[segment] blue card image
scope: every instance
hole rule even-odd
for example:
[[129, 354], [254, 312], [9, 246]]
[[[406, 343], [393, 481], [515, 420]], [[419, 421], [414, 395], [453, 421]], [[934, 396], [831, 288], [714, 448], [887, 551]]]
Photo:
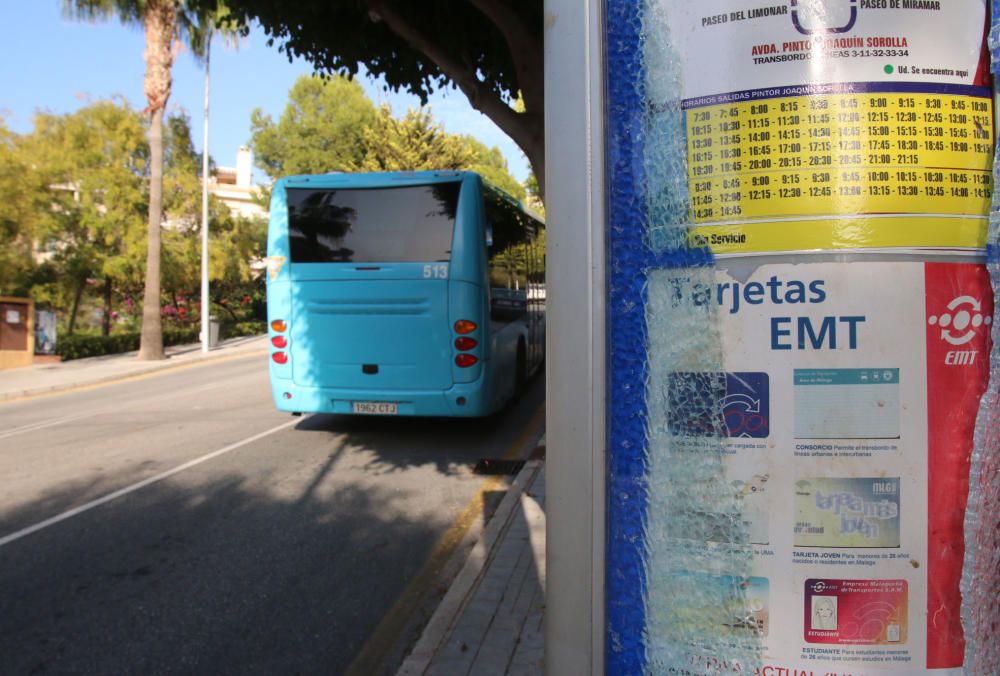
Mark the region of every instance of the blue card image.
[[769, 375], [763, 372], [676, 372], [669, 375], [667, 391], [668, 411], [668, 424], [671, 434], [690, 437], [703, 437], [724, 436], [736, 438], [767, 438], [769, 434]]

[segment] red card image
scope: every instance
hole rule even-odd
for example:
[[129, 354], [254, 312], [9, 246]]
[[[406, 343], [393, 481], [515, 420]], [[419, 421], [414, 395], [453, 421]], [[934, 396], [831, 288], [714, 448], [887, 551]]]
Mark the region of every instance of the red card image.
[[867, 645], [905, 644], [907, 640], [908, 588], [906, 580], [875, 580], [809, 579], [805, 581], [804, 606], [804, 639], [810, 643]]

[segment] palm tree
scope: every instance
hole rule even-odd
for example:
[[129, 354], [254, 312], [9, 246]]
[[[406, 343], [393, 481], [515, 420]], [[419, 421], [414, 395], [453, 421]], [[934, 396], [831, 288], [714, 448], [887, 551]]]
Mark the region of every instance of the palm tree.
[[150, 172], [146, 276], [139, 358], [149, 360], [164, 359], [160, 310], [161, 238], [163, 160], [163, 116], [172, 86], [172, 67], [183, 38], [197, 58], [203, 55], [211, 25], [217, 17], [194, 13], [184, 0], [63, 0], [64, 13], [72, 17], [88, 20], [104, 20], [117, 16], [124, 24], [142, 26], [145, 34], [145, 63], [144, 92], [147, 103], [145, 113], [149, 116]]

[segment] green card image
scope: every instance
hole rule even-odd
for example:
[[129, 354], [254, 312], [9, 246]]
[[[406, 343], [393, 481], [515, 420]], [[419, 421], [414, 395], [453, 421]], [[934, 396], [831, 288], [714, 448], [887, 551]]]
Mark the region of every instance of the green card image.
[[795, 485], [795, 499], [796, 519], [794, 533], [794, 545], [800, 547], [834, 547], [845, 548], [900, 547], [900, 478], [810, 478], [799, 479]]

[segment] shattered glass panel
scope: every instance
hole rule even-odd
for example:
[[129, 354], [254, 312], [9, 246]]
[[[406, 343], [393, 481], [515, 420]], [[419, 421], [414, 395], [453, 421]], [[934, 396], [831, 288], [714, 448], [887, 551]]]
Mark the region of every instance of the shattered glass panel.
[[[997, 600], [1000, 596], [1000, 465], [1000, 340], [1000, 305], [997, 305], [992, 326], [992, 344], [989, 385], [981, 400], [977, 419], [969, 482], [969, 495], [965, 518], [965, 554], [961, 585], [962, 599], [961, 617], [966, 640], [965, 672], [969, 674], [1000, 674], [1000, 622], [998, 618]], [[987, 266], [995, 299], [1000, 292], [1000, 202], [995, 191], [990, 211], [987, 252]], [[1000, 70], [1000, 7], [993, 2], [993, 13], [988, 45], [991, 57], [991, 69], [995, 77]], [[994, 157], [994, 186], [1000, 174], [999, 155]]]
[[737, 663], [750, 674], [760, 663], [764, 620], [751, 599], [761, 582], [751, 577], [752, 552], [739, 492], [727, 478], [722, 461], [726, 423], [720, 409], [726, 386], [715, 305], [701, 302], [697, 290], [714, 286], [711, 253], [688, 245], [690, 226], [685, 124], [681, 101], [681, 71], [660, 1], [644, 3], [608, 2], [609, 68], [631, 77], [616, 77], [609, 82], [610, 128], [623, 131], [609, 137], [611, 258], [609, 398], [611, 413], [609, 482], [608, 641], [608, 673], [664, 673], [681, 665]]
[[[848, 670], [1000, 674], [1000, 627], [995, 606], [1000, 589], [1000, 388], [993, 377], [980, 405], [969, 486], [963, 567], [960, 534], [972, 412], [977, 396], [971, 367], [991, 323], [977, 258], [991, 188], [992, 104], [980, 59], [985, 2], [911, 3], [905, 22], [891, 8], [838, 0], [760, 5], [749, 0], [607, 0], [608, 320], [607, 673], [792, 673], [789, 664]], [[990, 211], [989, 268], [995, 292], [1000, 286], [1000, 203]], [[873, 34], [883, 49], [908, 49], [901, 60], [862, 51]], [[764, 449], [741, 467], [730, 461], [735, 447]], [[928, 376], [967, 374], [968, 392]], [[994, 63], [1000, 62], [1000, 31], [995, 20], [989, 41]], [[834, 513], [837, 499], [862, 516]], [[770, 438], [770, 405], [782, 435]], [[855, 620], [874, 604], [880, 617]], [[920, 151], [905, 155], [868, 153], [872, 150]], [[947, 430], [932, 450], [927, 438]], [[945, 75], [941, 62], [962, 64]], [[1000, 361], [994, 346], [991, 376]]]

